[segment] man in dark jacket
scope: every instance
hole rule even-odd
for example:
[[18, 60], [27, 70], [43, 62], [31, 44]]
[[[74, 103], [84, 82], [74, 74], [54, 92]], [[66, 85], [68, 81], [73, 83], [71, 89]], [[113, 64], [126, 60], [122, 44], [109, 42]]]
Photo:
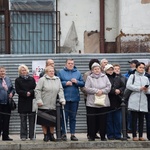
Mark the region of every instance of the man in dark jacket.
[[[48, 67], [46, 66], [51, 66], [55, 68], [55, 64], [54, 61], [55, 60], [49, 59], [46, 60], [46, 64], [45, 68]], [[43, 77], [44, 73], [45, 75], [45, 69], [40, 73], [40, 76], [39, 74], [40, 78]], [[57, 76], [57, 71], [55, 69], [55, 76]]]

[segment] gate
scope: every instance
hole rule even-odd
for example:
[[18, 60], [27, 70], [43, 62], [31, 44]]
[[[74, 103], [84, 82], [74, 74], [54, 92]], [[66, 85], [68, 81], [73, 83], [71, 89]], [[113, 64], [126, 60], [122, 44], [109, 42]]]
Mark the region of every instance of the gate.
[[60, 28], [60, 12], [56, 11], [12, 11], [12, 10], [5, 13], [4, 14], [6, 15], [1, 15], [0, 18], [0, 27], [1, 31], [0, 36], [0, 54], [43, 54], [54, 53], [58, 53], [61, 51], [59, 50], [60, 44], [59, 30]]

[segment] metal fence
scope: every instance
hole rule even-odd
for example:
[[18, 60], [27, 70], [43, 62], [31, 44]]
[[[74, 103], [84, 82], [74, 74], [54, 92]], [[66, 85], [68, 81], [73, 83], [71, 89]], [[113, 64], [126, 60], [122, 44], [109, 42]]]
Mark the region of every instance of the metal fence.
[[[123, 54], [125, 53], [121, 54], [85, 54], [87, 55], [79, 54], [43, 54], [21, 55], [0, 55], [0, 64], [6, 67], [7, 71], [7, 75], [12, 79], [13, 84], [14, 84], [14, 80], [18, 77], [17, 69], [20, 64], [26, 64], [29, 68], [31, 74], [32, 66], [32, 61], [37, 60], [45, 60], [49, 58], [53, 59], [55, 62], [55, 66], [57, 70], [61, 69], [64, 67], [66, 58], [72, 58], [75, 60], [75, 64], [76, 66], [82, 74], [89, 70], [88, 65], [90, 59], [95, 58], [100, 60], [103, 58], [107, 58], [110, 64], [118, 63], [121, 65], [121, 69], [122, 73], [124, 73], [128, 71], [129, 65], [128, 61], [132, 59], [149, 59], [150, 57], [150, 53], [141, 53], [135, 54], [136, 53], [127, 54]], [[79, 132], [86, 132], [86, 113], [85, 104], [82, 92], [81, 93], [81, 99], [79, 105], [78, 113], [77, 116], [77, 120], [76, 131]], [[11, 119], [10, 124], [10, 133], [19, 133], [20, 131], [20, 119], [16, 109], [15, 111], [12, 111]], [[41, 127], [37, 125], [37, 132], [41, 132]], [[17, 103], [18, 100], [17, 95], [16, 93], [14, 98]]]

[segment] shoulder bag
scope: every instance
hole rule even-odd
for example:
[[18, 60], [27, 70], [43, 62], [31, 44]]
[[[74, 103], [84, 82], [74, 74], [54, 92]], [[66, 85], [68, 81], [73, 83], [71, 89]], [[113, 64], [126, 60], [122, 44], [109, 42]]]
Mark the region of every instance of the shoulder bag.
[[14, 100], [12, 99], [14, 98], [9, 98], [9, 105], [11, 109], [11, 110], [15, 110], [16, 108], [16, 104]]
[[97, 96], [95, 93], [95, 99], [94, 104], [96, 105], [103, 106], [107, 105], [105, 103], [106, 98], [106, 94], [102, 94], [101, 96]]
[[[130, 96], [133, 91], [129, 89], [126, 88], [123, 95], [123, 99], [126, 101], [128, 101], [128, 100]], [[133, 84], [134, 84], [135, 79], [135, 75], [133, 75], [132, 85]]]

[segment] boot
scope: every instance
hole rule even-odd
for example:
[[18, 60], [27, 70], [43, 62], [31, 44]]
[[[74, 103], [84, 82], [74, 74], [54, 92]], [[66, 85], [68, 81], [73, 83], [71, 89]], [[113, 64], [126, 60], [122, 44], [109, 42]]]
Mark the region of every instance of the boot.
[[55, 141], [54, 134], [50, 133], [49, 139], [51, 140], [49, 141]]
[[48, 142], [49, 140], [49, 138], [47, 134], [44, 134], [44, 138], [43, 141]]

